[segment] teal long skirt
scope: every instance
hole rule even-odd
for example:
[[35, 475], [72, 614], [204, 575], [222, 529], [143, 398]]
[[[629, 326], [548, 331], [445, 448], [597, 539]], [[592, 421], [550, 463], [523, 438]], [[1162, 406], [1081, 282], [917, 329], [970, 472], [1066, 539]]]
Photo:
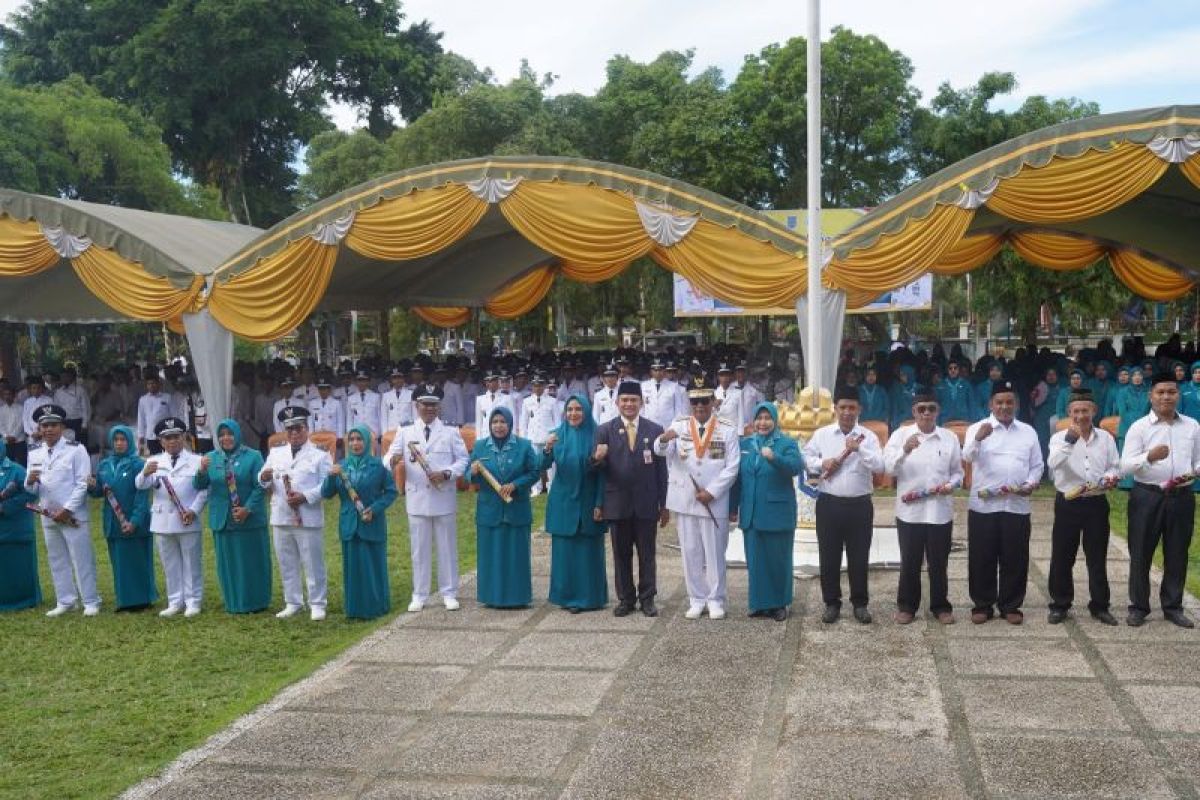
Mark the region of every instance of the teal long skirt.
[[41, 603], [42, 597], [38, 575], [36, 540], [25, 542], [8, 542], [0, 543], [0, 611], [13, 611], [35, 607]]
[[499, 608], [516, 608], [529, 606], [532, 602], [531, 552], [531, 525], [511, 526], [507, 525], [491, 526], [477, 525], [477, 599], [481, 604]]
[[266, 527], [260, 528], [214, 531], [214, 539], [218, 580], [225, 609], [229, 613], [252, 613], [262, 611], [270, 605], [272, 584], [272, 564], [269, 533]]
[[792, 603], [794, 587], [793, 560], [794, 530], [772, 531], [753, 529], [743, 531], [749, 579], [749, 598], [748, 603], [750, 611], [766, 611], [778, 608], [786, 608]]
[[154, 604], [158, 598], [155, 573], [153, 543], [153, 536], [123, 536], [105, 539], [113, 571], [116, 609], [139, 608]]
[[576, 608], [584, 610], [604, 608], [608, 601], [605, 538], [604, 534], [594, 535], [553, 535], [551, 545], [551, 567], [549, 601], [564, 608]]
[[391, 607], [389, 581], [387, 567], [387, 541], [375, 542], [355, 538], [342, 541], [343, 576], [346, 617], [358, 619], [372, 619], [388, 613]]

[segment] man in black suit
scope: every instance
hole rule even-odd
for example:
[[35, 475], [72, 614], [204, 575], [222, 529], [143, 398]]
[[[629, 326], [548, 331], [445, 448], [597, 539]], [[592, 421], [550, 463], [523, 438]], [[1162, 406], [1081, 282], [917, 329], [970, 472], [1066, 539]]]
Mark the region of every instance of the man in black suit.
[[[658, 613], [654, 600], [656, 593], [656, 525], [665, 526], [669, 520], [666, 504], [668, 473], [665, 458], [654, 455], [652, 445], [664, 429], [651, 420], [638, 416], [642, 406], [641, 384], [627, 379], [618, 386], [618, 416], [596, 428], [593, 461], [606, 478], [603, 517], [611, 525], [616, 591], [619, 600], [613, 615], [620, 617], [631, 613], [640, 599], [643, 615], [654, 617]], [[635, 593], [631, 560], [636, 546], [638, 561], [638, 582]]]

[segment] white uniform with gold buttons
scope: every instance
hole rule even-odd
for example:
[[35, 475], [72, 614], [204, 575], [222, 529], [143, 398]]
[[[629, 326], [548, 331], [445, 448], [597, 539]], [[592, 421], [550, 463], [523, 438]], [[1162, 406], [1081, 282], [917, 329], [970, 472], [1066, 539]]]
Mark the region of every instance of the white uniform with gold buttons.
[[[157, 465], [157, 471], [147, 476], [143, 470], [135, 479], [135, 486], [140, 490], [152, 490], [150, 529], [153, 534], [165, 576], [168, 608], [199, 611], [203, 597], [202, 552], [202, 510], [207, 500], [208, 491], [194, 489], [193, 478], [199, 472], [201, 457], [184, 449], [174, 458], [165, 452], [151, 456], [146, 461]], [[193, 513], [194, 518], [190, 524], [186, 524], [167, 487], [168, 481], [183, 509]]]

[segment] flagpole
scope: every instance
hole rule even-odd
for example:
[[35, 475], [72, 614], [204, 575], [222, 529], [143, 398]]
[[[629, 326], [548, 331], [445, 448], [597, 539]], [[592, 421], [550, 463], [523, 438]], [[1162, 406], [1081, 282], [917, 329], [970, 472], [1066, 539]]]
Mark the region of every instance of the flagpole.
[[820, 342], [820, 317], [822, 301], [821, 269], [823, 262], [823, 244], [821, 224], [821, 63], [820, 0], [808, 0], [807, 29], [807, 260], [808, 267], [806, 360], [807, 364], [807, 385], [813, 389], [814, 408], [818, 404], [822, 367], [822, 348]]

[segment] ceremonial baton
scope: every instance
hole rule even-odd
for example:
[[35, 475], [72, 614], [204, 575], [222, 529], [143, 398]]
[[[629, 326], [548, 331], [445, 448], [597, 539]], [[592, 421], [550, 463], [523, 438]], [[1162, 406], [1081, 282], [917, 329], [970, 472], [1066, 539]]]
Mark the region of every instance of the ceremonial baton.
[[[707, 503], [700, 503], [704, 506], [715, 526], [719, 529], [719, 523], [718, 523], [714, 513]], [[689, 477], [697, 493], [703, 490], [702, 489], [694, 477], [689, 472]]]
[[[41, 515], [53, 521], [54, 513], [45, 508], [32, 503], [27, 503], [25, 506], [28, 510]], [[72, 527], [80, 525], [73, 515], [69, 515], [66, 524]]]
[[121, 508], [119, 503], [116, 498], [114, 493], [108, 485], [103, 488], [103, 493], [118, 522], [122, 527], [128, 523], [128, 521]]
[[501, 484], [482, 462], [476, 461], [475, 463], [479, 465], [480, 474], [489, 485], [501, 498], [506, 503], [512, 503], [512, 496], [505, 497], [501, 492]]
[[[282, 477], [282, 479], [286, 493], [290, 495], [292, 492], [292, 482], [289, 474], [285, 473]], [[303, 522], [301, 513], [298, 506], [293, 508], [295, 520], [297, 526], [302, 526]]]

